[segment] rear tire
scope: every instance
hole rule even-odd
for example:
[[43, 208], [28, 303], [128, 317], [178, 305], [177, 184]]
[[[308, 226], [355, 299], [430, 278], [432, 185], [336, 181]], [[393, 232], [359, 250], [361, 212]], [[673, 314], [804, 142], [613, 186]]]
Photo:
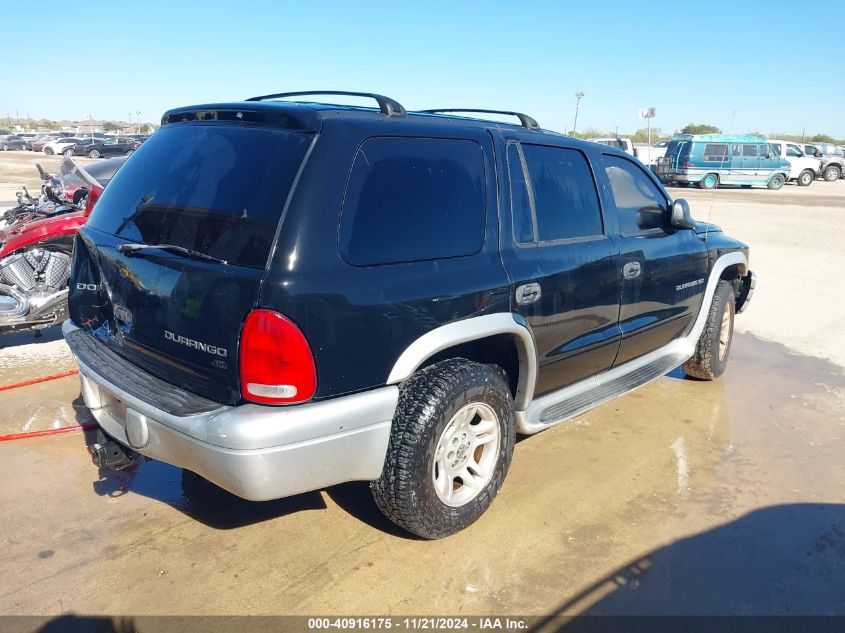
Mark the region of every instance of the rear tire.
[[830, 165], [823, 171], [823, 177], [825, 181], [829, 182], [833, 182], [838, 180], [842, 176], [842, 171], [839, 166], [835, 165]]
[[815, 174], [810, 170], [804, 170], [798, 175], [797, 182], [798, 186], [809, 186], [813, 182], [815, 178]]
[[767, 187], [772, 190], [779, 190], [784, 186], [785, 180], [784, 176], [780, 174], [775, 174], [768, 180]]
[[704, 189], [714, 189], [718, 187], [719, 181], [717, 174], [706, 174], [698, 183], [699, 188]]
[[131, 149], [127, 151], [125, 155], [127, 156], [131, 156], [135, 151], [134, 149]]
[[100, 153], [97, 149], [93, 149], [88, 152], [88, 157], [93, 159], [98, 158], [100, 157]]
[[73, 157], [75, 154], [74, 150], [70, 148], [67, 149], [63, 151], [63, 155], [66, 157]]
[[8, 144], [4, 143], [2, 145], [2, 151], [8, 151], [9, 149], [9, 148]]
[[55, 153], [54, 152], [52, 148], [44, 147], [43, 149], [43, 153], [45, 153], [47, 155], [52, 155]]
[[717, 286], [707, 318], [704, 329], [698, 341], [693, 356], [683, 364], [683, 370], [689, 376], [705, 380], [713, 380], [721, 376], [726, 367], [732, 340], [735, 312], [735, 296], [733, 287], [728, 281], [720, 280]]
[[496, 366], [480, 364], [463, 359], [449, 359], [418, 371], [401, 386], [382, 476], [370, 485], [373, 497], [380, 510], [395, 524], [425, 539], [438, 539], [455, 533], [475, 522], [491, 504], [504, 481], [511, 459], [515, 438], [513, 403], [505, 373]]

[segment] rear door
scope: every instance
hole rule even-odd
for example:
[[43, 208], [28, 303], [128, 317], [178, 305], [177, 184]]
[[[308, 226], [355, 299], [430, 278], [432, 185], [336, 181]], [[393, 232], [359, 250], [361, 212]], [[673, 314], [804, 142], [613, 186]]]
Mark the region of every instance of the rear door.
[[525, 317], [533, 332], [540, 362], [536, 394], [543, 395], [609, 368], [617, 352], [620, 336], [617, 323], [620, 287], [617, 247], [608, 237], [592, 169], [586, 154], [578, 149], [511, 140], [506, 143], [505, 156], [510, 202], [503, 217], [501, 248], [504, 266], [512, 282], [512, 309]]
[[616, 218], [619, 234], [613, 241], [618, 245], [621, 256], [618, 272], [622, 289], [619, 322], [622, 338], [615, 364], [620, 364], [658, 348], [678, 337], [690, 327], [701, 304], [707, 279], [708, 265], [707, 249], [692, 230], [674, 230], [668, 227], [670, 198], [654, 179], [638, 162], [617, 155], [603, 155], [602, 160], [602, 175], [603, 195]]
[[77, 238], [69, 300], [70, 318], [119, 355], [174, 385], [218, 401], [233, 404], [240, 399], [237, 354], [241, 324], [255, 304], [284, 204], [314, 134], [233, 123], [215, 121], [166, 124], [115, 174]]

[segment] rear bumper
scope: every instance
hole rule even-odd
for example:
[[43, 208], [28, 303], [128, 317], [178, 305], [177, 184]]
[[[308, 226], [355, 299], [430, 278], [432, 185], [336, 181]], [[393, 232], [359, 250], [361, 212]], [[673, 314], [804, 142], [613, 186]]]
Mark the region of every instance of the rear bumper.
[[[391, 423], [398, 398], [398, 387], [389, 386], [322, 402], [286, 407], [272, 407], [250, 404], [233, 407], [222, 406], [210, 412], [181, 416], [166, 412], [128, 393], [86, 364], [84, 356], [72, 348], [79, 366], [83, 399], [104, 432], [120, 443], [146, 456], [193, 471], [232, 493], [249, 500], [261, 501], [288, 496], [348, 481], [377, 479], [381, 473], [387, 449]], [[65, 335], [80, 329], [67, 320], [62, 328]]]

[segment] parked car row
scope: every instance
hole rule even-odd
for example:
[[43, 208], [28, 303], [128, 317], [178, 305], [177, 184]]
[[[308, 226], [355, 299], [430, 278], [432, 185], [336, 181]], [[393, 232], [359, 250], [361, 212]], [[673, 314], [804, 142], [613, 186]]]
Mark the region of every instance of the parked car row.
[[842, 178], [845, 173], [845, 158], [835, 146], [816, 143], [800, 143], [748, 135], [703, 134], [677, 136], [669, 142], [664, 156], [658, 159], [653, 169], [663, 183], [673, 185], [695, 185], [704, 189], [713, 189], [723, 184], [747, 187], [764, 186], [770, 189], [779, 189], [788, 181], [794, 181], [800, 186], [808, 186], [818, 178], [831, 182]]
[[109, 136], [98, 132], [82, 134], [75, 136], [68, 132], [30, 133], [15, 134], [6, 130], [0, 130], [0, 150], [26, 150], [42, 152], [48, 155], [61, 154], [68, 156], [86, 156], [94, 158], [131, 155], [149, 135]]

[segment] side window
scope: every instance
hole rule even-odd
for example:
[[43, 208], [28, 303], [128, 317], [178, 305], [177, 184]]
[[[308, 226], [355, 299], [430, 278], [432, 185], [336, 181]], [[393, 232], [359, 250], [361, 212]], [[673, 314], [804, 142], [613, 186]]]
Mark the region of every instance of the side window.
[[805, 145], [806, 154], [815, 156], [816, 154], [820, 153], [818, 149], [814, 146], [810, 145]]
[[624, 235], [660, 227], [666, 208], [666, 198], [657, 186], [632, 162], [616, 156], [604, 155], [603, 160], [617, 211], [620, 232]]
[[514, 238], [519, 243], [531, 243], [535, 241], [530, 198], [525, 177], [522, 158], [519, 146], [512, 142], [508, 147], [507, 154], [511, 199], [511, 209]]
[[773, 158], [773, 153], [768, 144], [760, 144], [758, 147], [759, 157], [762, 159], [768, 159]]
[[539, 243], [564, 239], [600, 236], [603, 232], [601, 214], [596, 186], [585, 156], [578, 150], [537, 145], [521, 144], [529, 177], [530, 191], [533, 199], [536, 222], [536, 233]]
[[485, 217], [485, 170], [482, 150], [478, 143], [468, 140], [397, 137], [375, 137], [364, 141], [355, 156], [342, 208], [339, 236], [340, 251], [345, 260], [354, 265], [365, 266], [471, 255], [478, 251], [484, 239]]
[[[782, 150], [781, 144], [775, 143], [769, 143], [770, 147], [772, 148], [774, 153], [778, 156], [781, 154], [781, 150]], [[787, 155], [789, 155], [789, 147], [791, 147], [787, 145]]]
[[802, 153], [796, 145], [788, 144], [786, 146], [786, 155], [793, 157], [801, 157]]
[[733, 144], [731, 148], [731, 152], [732, 156], [738, 157], [741, 156], [742, 152], [742, 145], [740, 144]]
[[743, 144], [743, 156], [749, 158], [757, 158], [757, 145], [751, 144], [745, 143], [747, 144]]
[[708, 143], [704, 145], [703, 156], [703, 161], [717, 161], [721, 162], [727, 160], [728, 148], [727, 144], [719, 143]]

